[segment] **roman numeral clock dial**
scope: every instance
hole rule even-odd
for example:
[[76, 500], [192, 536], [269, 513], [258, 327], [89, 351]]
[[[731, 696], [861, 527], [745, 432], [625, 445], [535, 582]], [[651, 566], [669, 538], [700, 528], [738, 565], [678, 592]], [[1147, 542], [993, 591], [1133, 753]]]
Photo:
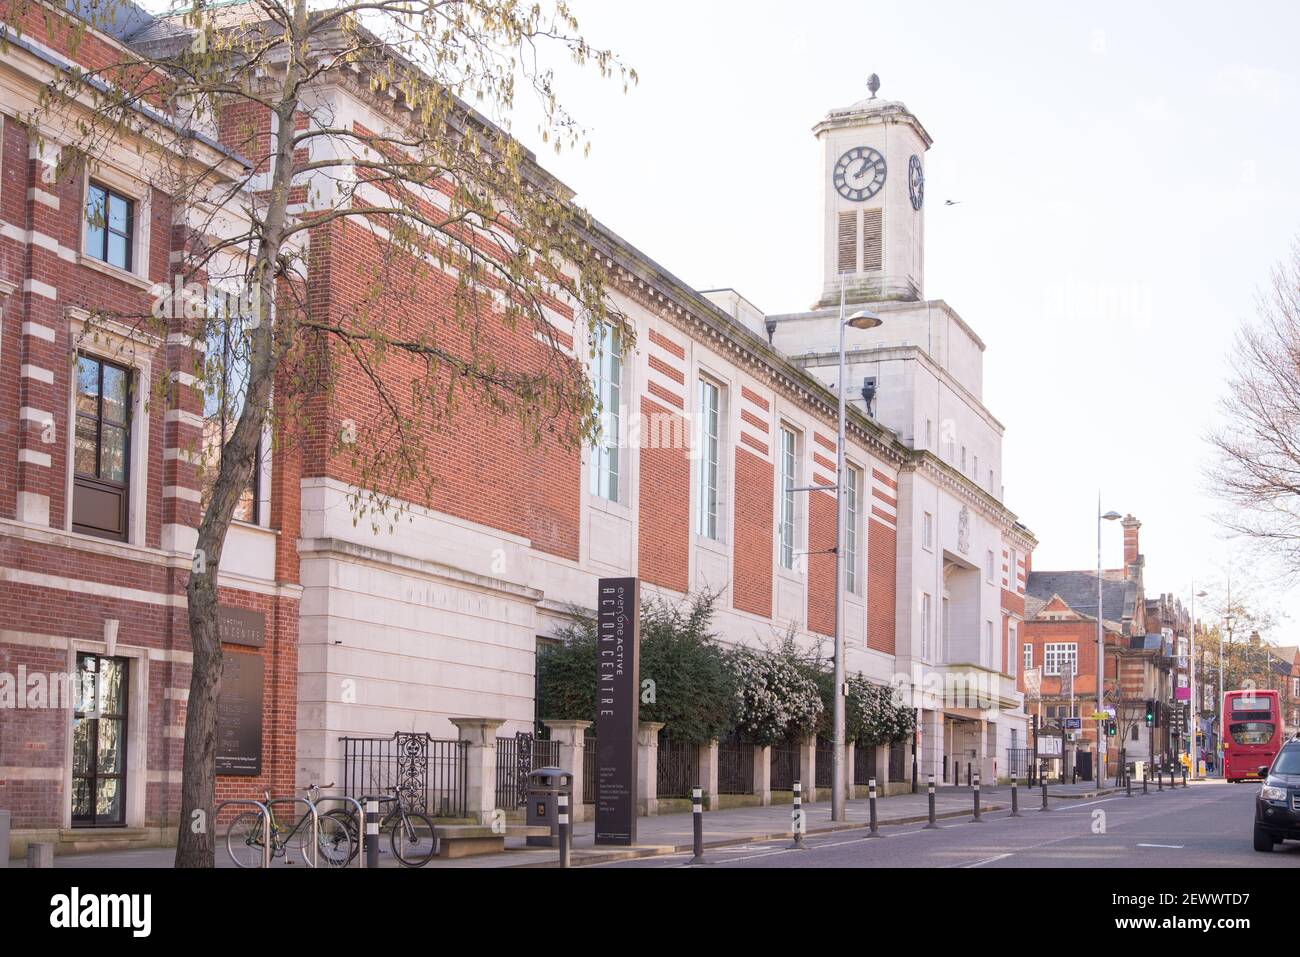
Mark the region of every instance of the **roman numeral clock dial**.
[[869, 147], [857, 147], [846, 152], [836, 164], [833, 177], [835, 188], [842, 197], [853, 202], [863, 202], [875, 196], [884, 185], [887, 175], [886, 159], [876, 150]]

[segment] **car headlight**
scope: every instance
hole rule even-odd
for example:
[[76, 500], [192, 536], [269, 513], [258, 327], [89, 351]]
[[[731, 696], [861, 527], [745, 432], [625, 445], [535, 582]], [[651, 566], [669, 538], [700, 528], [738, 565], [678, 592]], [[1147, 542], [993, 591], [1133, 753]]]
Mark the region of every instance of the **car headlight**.
[[1286, 802], [1288, 795], [1286, 788], [1273, 787], [1265, 785], [1261, 790], [1261, 797], [1265, 800]]

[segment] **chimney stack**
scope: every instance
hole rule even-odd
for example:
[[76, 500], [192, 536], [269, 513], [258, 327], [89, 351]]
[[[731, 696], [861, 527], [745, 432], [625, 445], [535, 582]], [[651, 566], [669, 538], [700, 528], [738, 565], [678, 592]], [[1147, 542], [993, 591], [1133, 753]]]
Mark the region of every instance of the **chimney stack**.
[[1122, 522], [1124, 533], [1124, 562], [1126, 567], [1136, 564], [1140, 556], [1139, 537], [1139, 531], [1142, 523], [1129, 514]]

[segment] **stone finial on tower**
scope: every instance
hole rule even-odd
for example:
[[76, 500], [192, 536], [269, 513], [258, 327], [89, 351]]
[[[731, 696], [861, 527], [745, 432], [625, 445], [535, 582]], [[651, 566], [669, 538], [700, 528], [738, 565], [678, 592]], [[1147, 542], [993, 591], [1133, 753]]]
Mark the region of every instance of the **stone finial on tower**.
[[880, 79], [878, 75], [874, 73], [869, 76], [867, 84], [873, 100], [875, 99], [880, 87]]

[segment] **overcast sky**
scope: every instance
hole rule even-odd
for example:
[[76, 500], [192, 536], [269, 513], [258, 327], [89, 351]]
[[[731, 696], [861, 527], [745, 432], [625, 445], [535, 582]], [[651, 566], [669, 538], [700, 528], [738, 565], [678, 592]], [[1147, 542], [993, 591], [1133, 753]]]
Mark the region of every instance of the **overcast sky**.
[[[586, 79], [561, 93], [593, 131], [591, 156], [542, 157], [598, 218], [697, 289], [732, 285], [770, 314], [806, 309], [820, 293], [819, 147], [810, 129], [828, 110], [864, 98], [869, 73], [882, 77], [880, 96], [904, 101], [935, 138], [927, 160], [927, 296], [948, 301], [986, 341], [984, 401], [1005, 426], [1004, 469], [1008, 505], [1039, 537], [1038, 569], [1095, 566], [1095, 503], [1141, 518], [1148, 592], [1189, 593], [1191, 579], [1221, 578], [1230, 547], [1219, 539], [1201, 472], [1234, 329], [1254, 312], [1254, 298], [1300, 231], [1300, 82], [1294, 44], [1300, 33], [1300, 4], [1093, 3], [1089, 4], [716, 0], [570, 0], [590, 39], [615, 48], [640, 71], [641, 84], [628, 95]], [[1116, 522], [1104, 531], [1105, 565], [1122, 565], [1122, 531]], [[1300, 628], [1300, 600], [1294, 591], [1281, 599]], [[523, 120], [515, 130], [532, 144]]]

